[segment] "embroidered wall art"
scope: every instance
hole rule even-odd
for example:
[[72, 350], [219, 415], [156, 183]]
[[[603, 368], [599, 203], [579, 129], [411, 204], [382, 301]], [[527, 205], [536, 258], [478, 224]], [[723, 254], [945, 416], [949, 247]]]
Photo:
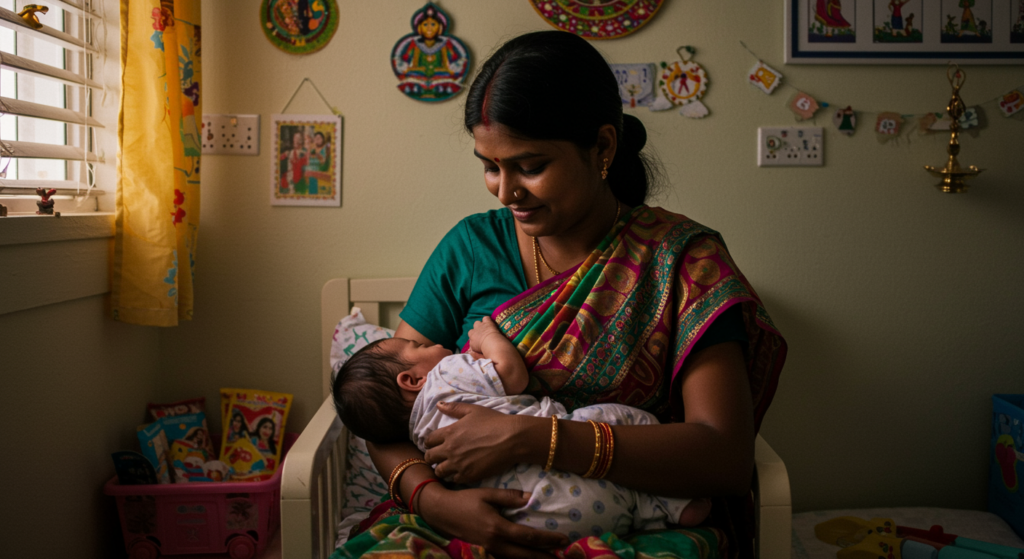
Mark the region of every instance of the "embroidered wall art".
[[266, 36], [273, 45], [286, 52], [294, 54], [308, 54], [318, 51], [328, 44], [337, 30], [339, 11], [335, 0], [262, 0], [260, 10], [261, 25]]
[[664, 0], [529, 0], [537, 13], [553, 26], [564, 31], [568, 31], [590, 40], [613, 39], [623, 37], [637, 31], [652, 19], [665, 2]]
[[399, 81], [398, 89], [411, 98], [421, 101], [434, 102], [447, 100], [462, 91], [470, 65], [470, 54], [464, 43], [456, 37], [449, 34], [452, 22], [449, 16], [434, 3], [430, 2], [414, 13], [411, 22], [413, 32], [401, 38], [394, 46], [391, 57], [392, 68]]

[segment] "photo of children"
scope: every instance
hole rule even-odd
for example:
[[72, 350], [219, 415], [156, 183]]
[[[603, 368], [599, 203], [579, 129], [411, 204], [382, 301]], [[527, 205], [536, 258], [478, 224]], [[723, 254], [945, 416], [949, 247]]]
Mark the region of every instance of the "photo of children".
[[874, 29], [873, 42], [878, 43], [923, 43], [923, 34], [918, 24], [922, 20], [923, 0], [874, 0]]
[[941, 43], [992, 43], [992, 30], [991, 25], [993, 12], [992, 7], [992, 0], [942, 0], [943, 28], [941, 34]]
[[272, 205], [317, 205], [340, 206], [340, 141], [341, 117], [318, 115], [274, 115], [272, 128], [275, 162], [272, 169], [271, 198]]
[[1012, 22], [1011, 29], [1010, 43], [1024, 43], [1024, 0], [1014, 0], [1011, 4], [1010, 11], [1011, 9], [1010, 20]]

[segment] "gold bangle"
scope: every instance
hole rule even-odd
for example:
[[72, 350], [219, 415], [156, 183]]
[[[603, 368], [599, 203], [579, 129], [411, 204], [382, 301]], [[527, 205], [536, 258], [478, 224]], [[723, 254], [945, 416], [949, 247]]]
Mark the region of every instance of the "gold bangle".
[[400, 493], [396, 491], [399, 485], [399, 481], [403, 473], [409, 468], [414, 465], [421, 464], [429, 466], [427, 462], [421, 459], [410, 459], [405, 461], [395, 468], [392, 473], [389, 482], [389, 494], [395, 504], [402, 508], [409, 508], [402, 499]]
[[611, 467], [614, 455], [614, 435], [610, 425], [605, 422], [600, 424], [605, 439], [602, 449], [602, 458], [600, 466], [594, 476], [595, 478], [602, 479], [607, 475]]
[[588, 478], [592, 477], [592, 475], [597, 468], [601, 454], [601, 448], [602, 442], [601, 431], [597, 423], [592, 420], [587, 421], [593, 426], [595, 434], [595, 451], [593, 460], [591, 466], [583, 476], [583, 477]]
[[552, 420], [551, 438], [548, 458], [543, 471], [550, 471], [553, 464], [556, 452], [558, 433], [558, 421], [557, 416], [553, 415]]

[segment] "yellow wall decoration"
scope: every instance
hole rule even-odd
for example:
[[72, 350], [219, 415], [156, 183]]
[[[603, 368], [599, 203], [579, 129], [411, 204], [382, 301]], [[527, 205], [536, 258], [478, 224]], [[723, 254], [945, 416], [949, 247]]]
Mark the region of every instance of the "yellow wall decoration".
[[199, 214], [200, 172], [200, 136], [196, 116], [202, 114], [200, 98], [201, 70], [200, 0], [120, 0], [122, 94], [119, 121], [119, 153], [114, 252], [112, 263], [112, 314], [115, 319], [142, 325], [171, 326], [193, 317], [193, 269]]

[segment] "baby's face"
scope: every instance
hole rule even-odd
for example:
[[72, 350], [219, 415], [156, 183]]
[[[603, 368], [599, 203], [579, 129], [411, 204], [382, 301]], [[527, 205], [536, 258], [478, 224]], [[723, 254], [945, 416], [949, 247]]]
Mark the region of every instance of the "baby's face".
[[438, 344], [428, 346], [408, 339], [395, 338], [383, 344], [386, 351], [398, 353], [401, 360], [411, 364], [409, 373], [419, 378], [425, 377], [428, 372], [432, 369], [445, 357], [452, 355], [451, 351]]

